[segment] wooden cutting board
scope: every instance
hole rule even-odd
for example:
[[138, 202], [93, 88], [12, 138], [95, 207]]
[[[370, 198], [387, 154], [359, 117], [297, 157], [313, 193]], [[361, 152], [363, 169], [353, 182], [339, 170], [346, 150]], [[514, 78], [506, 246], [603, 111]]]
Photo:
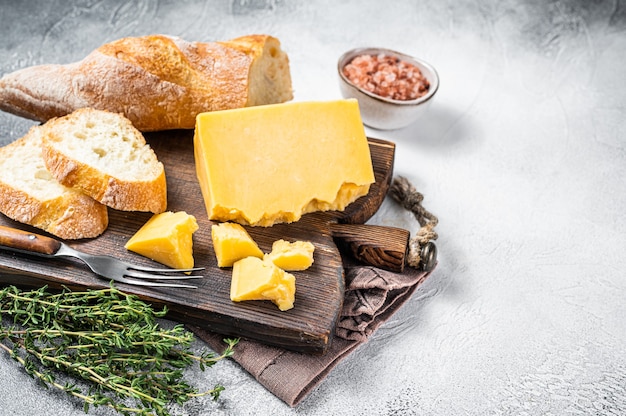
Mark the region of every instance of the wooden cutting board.
[[[403, 247], [408, 241], [408, 233], [403, 230], [387, 239], [381, 238], [380, 230], [373, 233], [357, 224], [363, 224], [378, 210], [389, 188], [393, 172], [395, 145], [388, 141], [369, 139], [376, 180], [368, 195], [349, 205], [345, 212], [309, 213], [296, 223], [276, 225], [272, 227], [245, 227], [264, 252], [269, 252], [274, 241], [278, 239], [311, 241], [316, 247], [313, 266], [305, 271], [292, 273], [296, 276], [296, 300], [294, 309], [282, 312], [270, 301], [231, 302], [229, 296], [232, 268], [222, 269], [217, 267], [210, 234], [211, 223], [208, 219], [196, 177], [193, 153], [193, 131], [180, 131], [147, 134], [146, 138], [165, 167], [168, 187], [168, 211], [184, 211], [195, 216], [200, 228], [194, 235], [194, 255], [196, 266], [207, 268], [202, 273], [206, 278], [193, 281], [199, 289], [149, 288], [117, 284], [118, 289], [134, 294], [160, 307], [167, 304], [170, 318], [183, 323], [193, 324], [225, 335], [245, 337], [273, 345], [301, 352], [323, 354], [328, 349], [343, 302], [344, 286], [342, 259], [335, 238], [347, 256], [350, 252], [368, 259], [368, 253], [386, 255], [381, 243]], [[27, 288], [47, 285], [55, 290], [64, 286], [75, 289], [108, 287], [109, 282], [94, 275], [80, 261], [71, 259], [45, 259], [4, 251], [0, 246], [0, 284], [11, 284]], [[126, 242], [152, 215], [148, 213], [125, 212], [109, 209], [109, 227], [99, 238], [81, 241], [65, 241], [72, 247], [93, 254], [107, 254], [128, 261], [153, 266], [159, 265], [124, 248]], [[42, 234], [42, 231], [15, 222], [0, 214], [0, 224]]]

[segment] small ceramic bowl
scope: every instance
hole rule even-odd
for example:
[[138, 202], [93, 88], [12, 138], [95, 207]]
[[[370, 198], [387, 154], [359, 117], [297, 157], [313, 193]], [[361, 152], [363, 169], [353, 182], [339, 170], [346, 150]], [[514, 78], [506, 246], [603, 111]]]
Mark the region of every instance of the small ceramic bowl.
[[[343, 98], [354, 98], [358, 100], [362, 119], [364, 124], [370, 127], [381, 130], [393, 130], [408, 126], [421, 117], [429, 106], [439, 87], [439, 78], [435, 69], [429, 64], [424, 61], [402, 53], [383, 48], [356, 48], [345, 53], [339, 58], [337, 67], [339, 75], [340, 88]], [[396, 100], [377, 95], [354, 85], [343, 73], [343, 68], [355, 58], [360, 55], [378, 55], [381, 54], [390, 55], [418, 67], [430, 84], [428, 92], [424, 95], [414, 100]]]

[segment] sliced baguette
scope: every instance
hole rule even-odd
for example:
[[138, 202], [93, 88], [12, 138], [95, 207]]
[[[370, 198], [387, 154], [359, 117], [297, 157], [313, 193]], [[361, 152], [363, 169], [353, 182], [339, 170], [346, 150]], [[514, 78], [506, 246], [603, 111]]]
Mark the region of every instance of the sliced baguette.
[[62, 239], [73, 239], [92, 238], [101, 234], [108, 227], [108, 218], [107, 207], [79, 191], [62, 185], [55, 180], [47, 170], [41, 155], [41, 147], [43, 126], [35, 126], [23, 137], [0, 149], [0, 211], [13, 220], [39, 228]]
[[164, 167], [139, 131], [123, 115], [84, 107], [64, 117], [53, 119], [46, 123], [43, 138], [42, 154], [46, 167], [57, 180], [64, 185], [78, 189], [100, 202], [114, 209], [126, 211], [144, 211], [156, 213], [164, 212], [167, 205], [166, 181]]

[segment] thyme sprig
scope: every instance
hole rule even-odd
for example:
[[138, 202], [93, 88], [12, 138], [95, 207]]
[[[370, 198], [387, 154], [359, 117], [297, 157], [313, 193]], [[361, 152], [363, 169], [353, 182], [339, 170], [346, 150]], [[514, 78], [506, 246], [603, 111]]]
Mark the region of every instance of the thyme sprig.
[[[0, 290], [0, 348], [23, 366], [26, 372], [47, 387], [54, 387], [84, 401], [85, 413], [91, 407], [108, 406], [125, 415], [169, 415], [168, 406], [175, 403], [180, 405], [194, 397], [209, 395], [216, 401], [225, 387], [218, 384], [208, 391], [200, 392], [185, 380], [183, 370], [196, 362], [202, 371], [232, 354], [238, 339], [225, 339], [226, 349], [219, 355], [206, 351], [198, 355], [193, 354], [190, 348], [195, 336], [181, 325], [176, 325], [170, 329], [160, 327], [156, 319], [166, 316], [167, 308], [157, 311], [135, 296], [123, 293], [112, 285], [109, 289], [78, 291], [63, 290], [59, 293], [49, 293], [46, 287], [24, 292], [13, 285]], [[84, 387], [57, 381], [59, 373], [81, 380]], [[13, 325], [4, 325], [11, 320]]]

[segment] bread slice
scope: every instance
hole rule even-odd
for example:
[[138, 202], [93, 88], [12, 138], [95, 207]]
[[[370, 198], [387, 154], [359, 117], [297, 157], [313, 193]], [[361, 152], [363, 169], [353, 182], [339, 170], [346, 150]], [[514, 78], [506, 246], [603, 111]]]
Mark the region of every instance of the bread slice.
[[92, 238], [101, 234], [108, 227], [108, 218], [107, 207], [79, 191], [59, 184], [46, 169], [41, 154], [42, 126], [33, 126], [25, 136], [0, 149], [0, 211], [8, 217], [16, 221], [34, 226], [62, 239], [73, 239]]
[[144, 211], [156, 213], [164, 212], [167, 205], [166, 179], [163, 165], [142, 135], [127, 118], [120, 114], [89, 108], [83, 108], [63, 117], [52, 119], [46, 123], [43, 137], [42, 154], [47, 169], [61, 184], [78, 189], [98, 201], [114, 209], [126, 211]]

